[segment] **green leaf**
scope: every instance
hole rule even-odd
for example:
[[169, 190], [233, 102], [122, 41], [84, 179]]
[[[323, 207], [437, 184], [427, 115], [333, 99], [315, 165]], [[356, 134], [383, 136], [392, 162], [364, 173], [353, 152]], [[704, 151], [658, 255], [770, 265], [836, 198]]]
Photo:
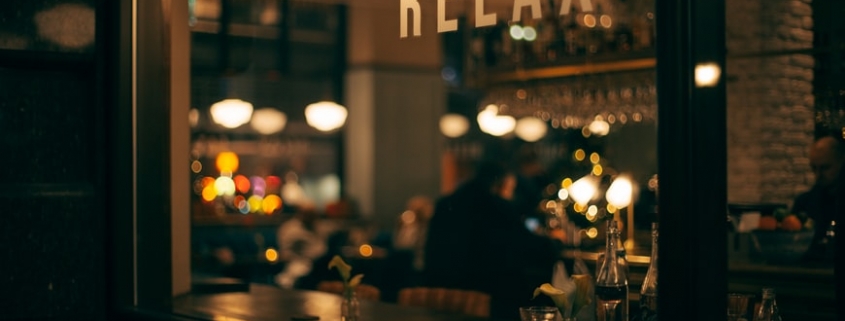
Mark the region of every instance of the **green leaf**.
[[573, 301], [572, 315], [575, 316], [581, 308], [590, 304], [592, 300], [588, 293], [590, 285], [591, 280], [589, 275], [577, 274], [570, 277], [576, 285], [576, 290], [574, 302]]
[[329, 263], [328, 266], [329, 269], [336, 268], [338, 271], [344, 283], [347, 283], [349, 280], [352, 267], [345, 262], [339, 255], [335, 255]]
[[362, 274], [357, 274], [349, 280], [348, 285], [350, 287], [355, 287], [359, 285], [364, 275]]
[[558, 309], [563, 317], [564, 316], [569, 309], [569, 304], [567, 296], [565, 292], [561, 290], [556, 288], [549, 283], [544, 283], [539, 287], [535, 289], [533, 298], [535, 298], [541, 293], [551, 298], [555, 305]]

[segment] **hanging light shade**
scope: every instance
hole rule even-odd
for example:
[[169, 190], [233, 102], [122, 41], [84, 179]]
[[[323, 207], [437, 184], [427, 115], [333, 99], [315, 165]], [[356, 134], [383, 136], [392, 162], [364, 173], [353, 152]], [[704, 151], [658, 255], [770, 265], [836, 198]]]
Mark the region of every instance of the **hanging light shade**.
[[308, 105], [305, 109], [306, 120], [309, 125], [321, 131], [327, 132], [339, 128], [344, 124], [348, 114], [346, 108], [336, 103], [328, 101], [321, 101]]
[[238, 99], [226, 99], [212, 105], [210, 110], [213, 121], [227, 128], [236, 128], [250, 121], [253, 111], [253, 106], [251, 103]]
[[469, 121], [462, 115], [453, 113], [449, 113], [442, 116], [440, 120], [439, 125], [441, 132], [446, 136], [451, 138], [455, 138], [459, 137], [463, 135], [468, 131], [469, 127]]
[[480, 129], [484, 132], [494, 136], [502, 136], [509, 133], [514, 130], [516, 123], [515, 119], [513, 117], [505, 115], [498, 115], [498, 106], [492, 104], [485, 107], [485, 109], [478, 114], [477, 119]]
[[516, 135], [520, 138], [528, 142], [535, 142], [542, 138], [546, 135], [547, 131], [547, 126], [545, 122], [538, 118], [531, 116], [519, 119], [516, 123], [516, 126], [514, 130]]
[[286, 124], [287, 119], [286, 114], [273, 108], [263, 108], [255, 111], [250, 122], [251, 127], [260, 133], [265, 135], [269, 135], [277, 133], [283, 130]]

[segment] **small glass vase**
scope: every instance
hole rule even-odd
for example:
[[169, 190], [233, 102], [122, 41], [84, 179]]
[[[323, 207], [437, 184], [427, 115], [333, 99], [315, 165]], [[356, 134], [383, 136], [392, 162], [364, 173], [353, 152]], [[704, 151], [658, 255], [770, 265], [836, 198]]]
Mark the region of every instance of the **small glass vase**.
[[351, 290], [345, 290], [343, 296], [341, 306], [341, 321], [358, 321], [360, 313], [359, 308], [359, 301], [355, 292]]

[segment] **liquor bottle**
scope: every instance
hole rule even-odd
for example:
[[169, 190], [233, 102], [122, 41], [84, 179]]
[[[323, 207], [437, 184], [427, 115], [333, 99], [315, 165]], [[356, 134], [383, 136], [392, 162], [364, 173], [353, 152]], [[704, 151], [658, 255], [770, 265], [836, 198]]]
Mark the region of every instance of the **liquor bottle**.
[[611, 219], [607, 221], [607, 234], [605, 248], [604, 259], [598, 272], [595, 289], [597, 318], [598, 321], [628, 321], [629, 302], [628, 295], [627, 265], [624, 258], [619, 256], [617, 251], [620, 234], [616, 221]]
[[649, 266], [640, 291], [640, 312], [637, 320], [648, 321], [657, 320], [657, 309], [658, 265], [658, 223], [652, 223], [651, 231], [652, 235], [652, 245]]
[[762, 288], [762, 299], [761, 303], [759, 307], [755, 312], [753, 320], [756, 321], [780, 321], [782, 320], [779, 313], [776, 302], [776, 296], [775, 292], [773, 288]]

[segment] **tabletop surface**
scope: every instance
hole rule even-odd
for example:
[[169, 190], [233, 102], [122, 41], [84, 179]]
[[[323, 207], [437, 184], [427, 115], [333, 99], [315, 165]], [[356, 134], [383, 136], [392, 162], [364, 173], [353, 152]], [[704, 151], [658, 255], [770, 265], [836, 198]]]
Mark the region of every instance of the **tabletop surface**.
[[[175, 298], [173, 306], [173, 313], [194, 318], [210, 320], [264, 320], [281, 321], [296, 320], [304, 316], [316, 316], [322, 321], [331, 321], [340, 320], [341, 296], [329, 293], [303, 290], [288, 290], [268, 285], [250, 284], [248, 292], [233, 292], [198, 294], [190, 294]], [[437, 320], [448, 321], [454, 320], [485, 321], [489, 319], [433, 311], [425, 308], [402, 306], [390, 303], [360, 300], [360, 315], [362, 320], [373, 321], [392, 320], [425, 321]]]

